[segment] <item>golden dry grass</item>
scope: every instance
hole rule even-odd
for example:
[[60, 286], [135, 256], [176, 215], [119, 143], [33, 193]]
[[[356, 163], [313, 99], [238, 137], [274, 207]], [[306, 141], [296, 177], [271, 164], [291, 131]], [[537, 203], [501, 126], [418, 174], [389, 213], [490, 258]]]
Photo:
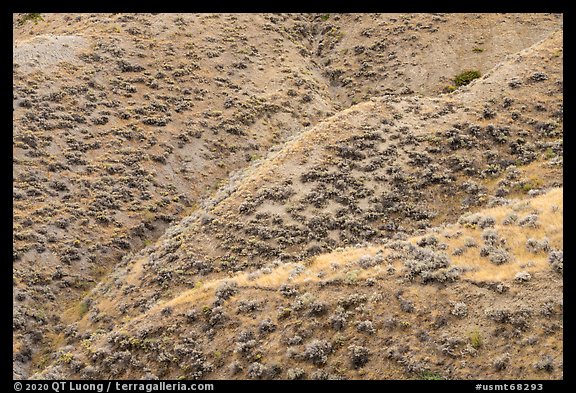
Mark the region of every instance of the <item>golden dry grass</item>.
[[[528, 251], [525, 244], [529, 238], [540, 240], [547, 238], [552, 249], [563, 249], [563, 188], [555, 188], [549, 192], [531, 199], [517, 202], [510, 206], [501, 206], [484, 210], [480, 214], [493, 217], [496, 221], [495, 229], [506, 241], [509, 252], [513, 257], [511, 262], [500, 265], [493, 264], [488, 259], [480, 257], [478, 248], [468, 249], [462, 256], [451, 256], [453, 264], [470, 270], [464, 273], [463, 277], [478, 280], [504, 280], [511, 279], [520, 271], [535, 272], [548, 268], [547, 253], [541, 252], [535, 254]], [[458, 224], [450, 229], [463, 231], [463, 235], [458, 239], [445, 239], [450, 251], [463, 246], [465, 238], [473, 238], [479, 246], [483, 243], [481, 239], [482, 229], [473, 229]], [[539, 214], [538, 222], [541, 225], [537, 228], [521, 227], [515, 224], [507, 226], [501, 224], [504, 218], [515, 209], [520, 219], [536, 210]]]
[[[540, 240], [546, 237], [552, 249], [563, 249], [563, 188], [555, 188], [547, 193], [528, 200], [519, 200], [509, 205], [490, 208], [481, 211], [482, 215], [493, 217], [496, 221], [495, 230], [506, 240], [506, 244], [512, 257], [511, 261], [502, 265], [496, 265], [479, 255], [479, 247], [468, 249], [462, 256], [451, 256], [452, 263], [465, 269], [462, 277], [467, 279], [497, 281], [513, 279], [515, 274], [521, 271], [534, 272], [548, 269], [547, 252], [533, 254], [526, 249], [526, 241], [530, 238]], [[281, 265], [275, 268], [268, 274], [262, 274], [255, 278], [250, 277], [250, 273], [243, 272], [233, 276], [210, 281], [187, 291], [153, 309], [157, 311], [166, 306], [176, 306], [207, 301], [212, 296], [219, 285], [226, 281], [235, 282], [239, 287], [248, 286], [272, 289], [277, 289], [283, 284], [302, 284], [339, 277], [345, 279], [349, 273], [353, 273], [356, 280], [377, 277], [383, 273], [383, 267], [378, 265], [365, 269], [361, 269], [353, 263], [363, 256], [373, 256], [380, 250], [385, 257], [390, 251], [384, 247], [371, 246], [362, 248], [344, 248], [312, 258], [303, 264], [290, 263]], [[482, 244], [482, 229], [466, 227], [460, 224], [452, 224], [449, 232], [460, 231], [464, 234], [457, 239], [445, 238], [444, 242], [448, 244], [448, 253], [464, 245], [464, 239], [473, 238], [478, 245]], [[520, 218], [536, 211], [539, 213], [539, 228], [521, 227], [515, 224], [508, 226], [502, 225], [504, 217], [515, 210]], [[305, 265], [305, 271], [290, 278], [292, 272], [299, 265]], [[415, 243], [423, 236], [418, 236], [408, 240]], [[321, 279], [317, 275], [321, 270], [326, 274]], [[414, 293], [417, 297], [426, 295]]]

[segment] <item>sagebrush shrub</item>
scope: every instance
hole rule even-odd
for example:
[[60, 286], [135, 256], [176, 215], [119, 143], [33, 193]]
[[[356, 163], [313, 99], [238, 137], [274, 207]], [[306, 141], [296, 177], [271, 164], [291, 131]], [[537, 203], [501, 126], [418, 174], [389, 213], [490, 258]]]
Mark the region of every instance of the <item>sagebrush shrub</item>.
[[451, 314], [458, 317], [462, 318], [467, 316], [468, 312], [468, 308], [466, 304], [462, 302], [458, 302], [456, 303], [455, 303], [451, 311]]
[[554, 250], [549, 253], [548, 257], [548, 261], [553, 269], [561, 274], [563, 274], [563, 251], [561, 250]]
[[314, 340], [306, 346], [303, 356], [306, 359], [317, 365], [321, 365], [326, 363], [328, 355], [332, 352], [332, 345], [328, 341], [324, 340]]
[[350, 352], [352, 366], [357, 369], [365, 365], [369, 361], [370, 353], [369, 349], [361, 346], [355, 345], [350, 345], [348, 348]]
[[493, 365], [496, 370], [500, 371], [504, 369], [508, 366], [510, 359], [510, 354], [508, 353], [504, 353], [504, 354], [498, 357], [493, 361]]

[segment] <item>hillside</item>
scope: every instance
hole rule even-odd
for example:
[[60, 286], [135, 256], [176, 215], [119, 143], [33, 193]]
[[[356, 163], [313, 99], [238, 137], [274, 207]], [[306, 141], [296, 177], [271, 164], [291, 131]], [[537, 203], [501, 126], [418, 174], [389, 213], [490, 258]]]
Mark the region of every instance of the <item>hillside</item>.
[[[344, 14], [340, 15], [177, 14], [99, 15], [43, 14], [44, 22], [19, 24], [14, 14], [14, 378], [433, 378], [562, 378], [562, 174], [563, 52], [561, 15]], [[483, 77], [448, 94], [456, 73], [477, 68]]]

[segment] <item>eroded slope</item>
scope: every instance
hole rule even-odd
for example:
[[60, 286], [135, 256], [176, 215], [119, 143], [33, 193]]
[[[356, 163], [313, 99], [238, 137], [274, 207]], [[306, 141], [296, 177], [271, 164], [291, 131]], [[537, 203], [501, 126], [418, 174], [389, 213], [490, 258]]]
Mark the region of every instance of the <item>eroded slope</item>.
[[[54, 355], [54, 363], [37, 378], [100, 378], [104, 375], [115, 378], [365, 379], [555, 379], [562, 378], [562, 273], [563, 269], [562, 236], [562, 188], [525, 200], [509, 200], [507, 204], [462, 217], [459, 223], [433, 228], [423, 236], [391, 241], [366, 248], [348, 248], [311, 258], [302, 263], [277, 264], [248, 273], [238, 273], [222, 279], [206, 281], [166, 302], [161, 302], [142, 315], [116, 322], [115, 329], [89, 329], [85, 334], [72, 330], [66, 333], [68, 343]], [[494, 249], [506, 256], [506, 260], [493, 259]]]
[[[458, 220], [462, 213], [488, 205], [511, 214], [517, 205], [508, 200], [562, 184], [562, 36], [560, 31], [513, 58], [462, 91], [436, 98], [411, 97], [400, 99], [393, 96], [373, 99], [341, 112], [305, 132], [241, 176], [200, 211], [168, 229], [158, 243], [124, 260], [80, 305], [83, 318], [59, 335], [67, 343], [46, 357], [50, 367], [40, 377], [71, 376], [158, 377], [322, 377], [368, 378], [441, 376], [458, 378], [491, 377], [526, 378], [560, 377], [560, 362], [552, 355], [561, 345], [561, 191], [556, 191], [521, 209], [513, 230], [504, 229], [504, 219], [462, 218], [462, 225], [484, 227], [467, 234], [472, 240], [458, 244], [461, 235], [445, 234], [447, 247], [435, 237], [411, 246], [404, 240], [438, 231], [429, 228]], [[446, 301], [468, 304], [464, 292], [496, 307], [476, 308], [469, 319], [454, 318], [454, 330], [446, 328], [446, 318], [439, 318], [431, 340], [429, 331], [406, 336], [401, 329], [428, 323], [446, 308]], [[309, 266], [333, 256], [315, 257], [341, 246], [369, 242], [382, 258], [348, 259], [330, 273]], [[362, 320], [374, 314], [383, 318], [394, 298], [407, 319]], [[360, 318], [346, 327], [344, 338], [333, 335], [333, 318], [345, 320]], [[513, 355], [539, 365], [532, 368], [509, 366]], [[388, 350], [385, 362], [364, 362], [376, 351]], [[478, 335], [494, 341], [478, 358]], [[529, 310], [529, 305], [550, 303], [548, 314]], [[512, 338], [525, 339], [534, 344], [505, 347]], [[385, 336], [386, 347], [371, 341], [372, 331]], [[437, 358], [425, 359], [429, 344], [441, 351]], [[295, 291], [280, 286], [291, 282], [290, 275], [302, 286]], [[369, 307], [362, 306], [371, 297], [348, 293], [348, 289], [375, 296]], [[388, 259], [391, 266], [384, 270], [368, 270]], [[285, 350], [290, 336], [299, 347], [294, 351]], [[512, 291], [505, 290], [514, 282], [529, 283]], [[292, 303], [291, 297], [307, 292], [311, 294]], [[394, 343], [399, 336], [408, 339], [399, 346]], [[340, 279], [332, 283], [327, 277], [340, 274]], [[412, 297], [424, 303], [416, 309]], [[354, 363], [347, 362], [348, 351], [352, 353]], [[290, 362], [292, 371], [278, 365]], [[231, 277], [236, 284], [222, 284]], [[384, 288], [376, 295], [371, 288]], [[378, 307], [379, 297], [387, 300]]]

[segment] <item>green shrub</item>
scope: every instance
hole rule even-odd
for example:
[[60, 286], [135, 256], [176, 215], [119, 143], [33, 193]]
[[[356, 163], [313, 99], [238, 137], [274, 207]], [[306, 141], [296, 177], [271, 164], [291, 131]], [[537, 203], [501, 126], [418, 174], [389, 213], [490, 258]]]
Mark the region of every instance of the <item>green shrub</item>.
[[543, 187], [544, 184], [542, 180], [537, 178], [531, 178], [531, 179], [516, 184], [514, 187], [515, 190], [526, 194], [533, 189], [537, 189]]
[[455, 85], [459, 87], [462, 86], [468, 85], [471, 81], [480, 77], [481, 75], [479, 71], [473, 70], [469, 70], [461, 73], [454, 78]]
[[66, 352], [66, 353], [61, 354], [58, 360], [59, 360], [59, 362], [68, 364], [74, 359], [74, 355], [70, 352]]
[[429, 371], [425, 371], [420, 374], [420, 378], [423, 380], [444, 380], [444, 378], [440, 374]]
[[482, 346], [483, 342], [483, 340], [481, 334], [478, 330], [475, 330], [470, 333], [470, 341], [471, 345], [474, 349], [478, 349]]
[[82, 301], [79, 305], [79, 310], [78, 310], [80, 318], [81, 317], [82, 317], [88, 312], [89, 308], [88, 304], [84, 301]]
[[40, 13], [27, 13], [23, 14], [18, 21], [18, 25], [24, 25], [27, 21], [32, 21], [36, 24], [40, 21], [44, 21], [44, 20]]
[[327, 21], [330, 17], [330, 14], [323, 14], [321, 17], [321, 18], [323, 21]]

